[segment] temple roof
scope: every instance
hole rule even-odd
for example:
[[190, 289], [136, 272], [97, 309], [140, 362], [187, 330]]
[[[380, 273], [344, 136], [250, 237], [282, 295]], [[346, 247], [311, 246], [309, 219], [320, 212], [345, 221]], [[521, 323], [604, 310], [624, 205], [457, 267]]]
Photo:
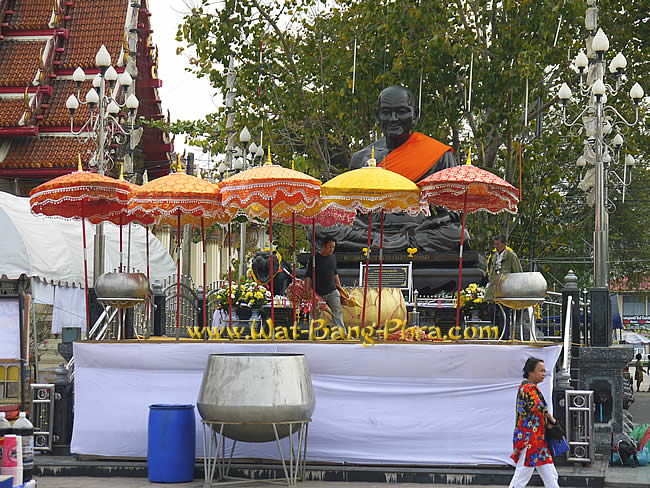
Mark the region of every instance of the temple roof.
[[[52, 82], [52, 89], [53, 93], [48, 102], [48, 108], [43, 111], [43, 119], [40, 125], [42, 131], [50, 127], [70, 127], [70, 114], [65, 104], [68, 97], [72, 94], [77, 95], [76, 83], [71, 80], [56, 80]], [[88, 105], [81, 104], [74, 117], [75, 126], [88, 119], [90, 113]], [[80, 95], [81, 99], [85, 99], [86, 94], [92, 86], [92, 81], [87, 81], [81, 84]]]
[[24, 102], [23, 98], [0, 98], [0, 126], [7, 127], [12, 127], [17, 126], [24, 113]]
[[2, 62], [0, 65], [0, 86], [26, 86], [31, 85], [37, 72], [39, 67], [38, 60], [41, 50], [45, 48], [47, 41], [12, 41], [6, 39], [0, 43], [0, 59]]
[[[130, 55], [136, 95], [140, 101], [138, 116], [153, 120], [164, 118], [157, 90], [161, 83], [157, 76], [157, 59], [155, 47], [152, 43], [147, 0], [10, 0], [0, 1], [0, 179], [26, 178], [31, 181], [44, 180], [76, 169], [77, 155], [81, 154], [83, 163], [90, 161], [95, 147], [92, 141], [81, 142], [70, 135], [70, 114], [65, 102], [71, 94], [78, 95], [76, 84], [72, 79], [72, 73], [79, 65], [86, 72], [86, 79], [79, 92], [81, 102], [92, 87], [91, 79], [99, 71], [95, 64], [95, 55], [103, 43], [111, 56], [111, 63], [118, 73], [125, 72]], [[167, 174], [173, 148], [168, 136], [159, 129], [144, 127], [144, 133], [136, 152], [139, 169], [147, 169], [151, 178]], [[74, 126], [77, 131], [89, 118], [88, 105], [82, 103], [74, 115]], [[137, 41], [136, 52], [129, 53], [128, 36]], [[119, 101], [123, 103], [124, 95], [119, 91]]]
[[125, 33], [124, 26], [129, 1], [99, 0], [85, 1], [75, 0], [75, 5], [71, 12], [71, 26], [68, 41], [64, 52], [60, 59], [61, 63], [61, 69], [75, 69], [80, 65], [83, 69], [90, 68], [96, 68], [95, 61], [95, 56], [101, 45], [105, 45], [111, 57], [112, 65], [116, 65], [119, 59]]
[[7, 13], [4, 20], [7, 24], [6, 28], [9, 30], [37, 30], [48, 29], [53, 12], [54, 0], [39, 0], [21, 1], [17, 0], [12, 7], [11, 14]]
[[32, 139], [13, 139], [7, 156], [1, 165], [6, 168], [70, 168], [72, 163], [77, 165], [77, 155], [80, 155], [84, 164], [90, 160], [95, 147], [92, 141], [82, 143], [71, 137], [39, 137]]

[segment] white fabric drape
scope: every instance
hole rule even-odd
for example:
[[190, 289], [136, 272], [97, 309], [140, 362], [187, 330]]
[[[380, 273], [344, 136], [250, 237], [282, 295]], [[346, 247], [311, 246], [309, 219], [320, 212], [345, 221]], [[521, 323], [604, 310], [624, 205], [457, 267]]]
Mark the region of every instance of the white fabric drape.
[[20, 349], [20, 325], [19, 304], [18, 299], [0, 299], [0, 359], [18, 360], [21, 358]]
[[83, 288], [60, 286], [56, 286], [54, 294], [54, 304], [52, 314], [52, 333], [57, 334], [61, 333], [63, 327], [76, 327], [81, 328], [82, 333], [86, 333], [86, 326], [85, 293]]
[[[155, 403], [196, 404], [204, 370], [209, 354], [229, 352], [277, 352], [306, 354], [317, 402], [309, 432], [308, 460], [341, 463], [467, 464], [510, 464], [515, 416], [515, 401], [524, 362], [530, 355], [542, 359], [551, 373], [560, 352], [561, 346], [538, 347], [523, 345], [451, 344], [419, 344], [383, 345], [291, 343], [261, 344], [188, 343], [174, 344], [109, 344], [75, 343], [75, 421], [71, 447], [73, 453], [110, 456], [146, 457], [148, 406]], [[275, 443], [250, 444], [238, 442], [235, 457], [279, 459]], [[553, 375], [549, 374], [540, 386], [550, 404]], [[197, 410], [197, 458], [203, 454], [201, 423]]]

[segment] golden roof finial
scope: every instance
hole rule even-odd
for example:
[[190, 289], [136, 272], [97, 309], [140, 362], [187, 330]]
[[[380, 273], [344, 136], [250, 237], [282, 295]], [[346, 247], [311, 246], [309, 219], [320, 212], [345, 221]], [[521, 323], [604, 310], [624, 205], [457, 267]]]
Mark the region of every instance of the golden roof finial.
[[270, 146], [269, 144], [268, 149], [266, 165], [270, 165], [272, 164], [271, 159], [271, 155]]
[[371, 151], [371, 157], [367, 162], [367, 166], [370, 167], [375, 167], [377, 166], [377, 162], [374, 156], [374, 150], [375, 150], [374, 146], [372, 146]]
[[293, 159], [291, 161], [291, 169], [294, 170], [295, 170], [295, 163]]
[[470, 145], [467, 158], [466, 165], [472, 165], [471, 160], [471, 147]]
[[124, 166], [123, 162], [121, 163], [120, 164], [120, 174], [119, 179], [120, 181], [124, 181]]
[[80, 153], [78, 153], [78, 167], [77, 171], [80, 172], [84, 171], [83, 170], [81, 159]]
[[24, 109], [25, 114], [24, 115], [24, 119], [26, 125], [31, 119], [32, 115], [32, 111], [28, 92], [28, 87], [25, 88], [23, 103]]
[[146, 169], [143, 174], [143, 184], [145, 184], [149, 182], [148, 177], [148, 173]]
[[177, 157], [177, 168], [176, 172], [179, 173], [183, 172], [182, 171], [181, 160], [181, 156], [178, 152]]

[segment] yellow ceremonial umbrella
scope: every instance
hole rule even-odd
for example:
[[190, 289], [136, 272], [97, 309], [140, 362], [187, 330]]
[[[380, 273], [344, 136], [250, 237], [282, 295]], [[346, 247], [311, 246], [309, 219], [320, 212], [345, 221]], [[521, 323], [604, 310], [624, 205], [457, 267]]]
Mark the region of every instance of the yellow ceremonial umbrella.
[[379, 257], [379, 288], [378, 317], [381, 317], [381, 298], [383, 251], [383, 217], [385, 212], [394, 213], [400, 213], [405, 212], [414, 216], [421, 212], [429, 215], [429, 205], [425, 202], [420, 202], [420, 190], [416, 184], [399, 174], [377, 166], [372, 147], [372, 155], [367, 166], [341, 174], [321, 186], [321, 198], [324, 205], [329, 205], [335, 208], [358, 211], [369, 214], [368, 237], [368, 251], [366, 255], [366, 266], [364, 282], [364, 295], [362, 317], [362, 326], [365, 325], [365, 317], [367, 290], [367, 282], [371, 241], [372, 212], [379, 210], [381, 214], [380, 252]]

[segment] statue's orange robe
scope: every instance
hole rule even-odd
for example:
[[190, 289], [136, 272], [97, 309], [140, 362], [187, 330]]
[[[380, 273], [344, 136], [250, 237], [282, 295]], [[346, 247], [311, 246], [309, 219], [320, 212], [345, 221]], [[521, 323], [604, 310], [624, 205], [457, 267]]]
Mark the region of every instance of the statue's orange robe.
[[400, 174], [412, 181], [416, 182], [428, 171], [433, 167], [444, 153], [452, 149], [452, 148], [436, 140], [418, 132], [413, 132], [407, 141], [391, 152], [380, 164], [384, 168]]

